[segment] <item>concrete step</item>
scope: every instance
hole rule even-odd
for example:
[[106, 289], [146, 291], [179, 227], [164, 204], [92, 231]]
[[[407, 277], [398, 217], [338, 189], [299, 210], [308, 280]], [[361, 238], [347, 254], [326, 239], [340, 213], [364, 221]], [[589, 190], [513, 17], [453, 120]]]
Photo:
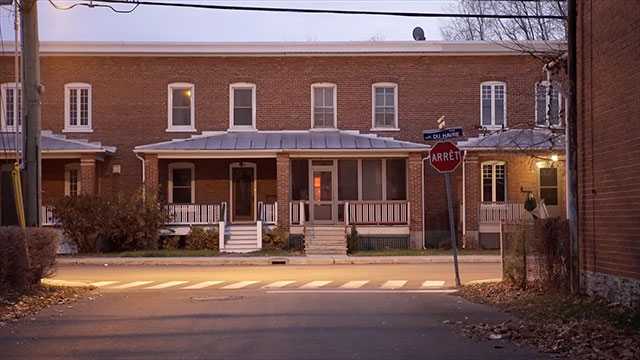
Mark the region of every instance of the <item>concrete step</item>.
[[333, 235], [321, 234], [323, 235], [319, 235], [307, 236], [308, 239], [319, 240], [335, 240], [342, 239], [342, 240], [346, 239], [346, 236], [344, 234], [340, 235]]
[[346, 250], [348, 246], [344, 245], [308, 245], [310, 246], [306, 246], [305, 249], [320, 249], [339, 250]]
[[332, 230], [308, 230], [307, 228], [306, 234], [340, 234], [344, 235], [345, 233], [344, 229]]
[[252, 248], [257, 249], [257, 247], [255, 243], [251, 244], [241, 243], [226, 243], [225, 246], [225, 248]]
[[346, 250], [305, 250], [306, 255], [346, 255]]
[[348, 243], [344, 240], [346, 239], [340, 239], [336, 240], [309, 240], [305, 243], [310, 244], [315, 244], [334, 245], [345, 245]]
[[254, 248], [232, 248], [230, 249], [223, 249], [223, 252], [232, 253], [246, 253], [253, 252], [258, 250], [260, 249]]
[[232, 240], [227, 240], [226, 243], [228, 245], [243, 245], [256, 246], [256, 243], [257, 245], [256, 239], [250, 240], [252, 239], [246, 239], [248, 240], [242, 239], [230, 239]]
[[233, 230], [253, 230], [255, 231], [257, 227], [254, 223], [253, 225], [235, 225], [227, 226], [226, 229]]

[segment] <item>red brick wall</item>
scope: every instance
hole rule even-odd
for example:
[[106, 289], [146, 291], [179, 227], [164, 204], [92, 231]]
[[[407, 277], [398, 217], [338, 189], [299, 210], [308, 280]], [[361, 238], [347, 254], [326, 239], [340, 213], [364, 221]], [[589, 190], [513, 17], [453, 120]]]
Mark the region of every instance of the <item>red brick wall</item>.
[[290, 171], [291, 163], [289, 158], [289, 154], [279, 153], [277, 156], [277, 181], [278, 221], [278, 225], [282, 227], [287, 231], [289, 230], [289, 212], [290, 190]]
[[640, 25], [640, 2], [623, 0], [596, 1], [586, 0], [578, 2], [577, 62], [578, 78], [578, 190], [579, 224], [582, 270], [640, 279], [640, 98], [640, 43], [637, 38]]

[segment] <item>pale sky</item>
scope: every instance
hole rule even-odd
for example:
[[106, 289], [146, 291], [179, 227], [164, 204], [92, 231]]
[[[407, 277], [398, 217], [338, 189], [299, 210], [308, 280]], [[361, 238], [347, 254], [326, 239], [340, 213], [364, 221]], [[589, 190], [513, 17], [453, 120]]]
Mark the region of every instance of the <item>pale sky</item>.
[[[424, 29], [427, 40], [440, 40], [439, 23], [444, 19], [430, 18], [409, 18], [385, 16], [277, 13], [199, 9], [189, 9], [140, 5], [135, 11], [129, 14], [118, 14], [106, 8], [90, 8], [79, 6], [67, 11], [56, 10], [47, 0], [38, 0], [40, 41], [110, 41], [225, 42], [280, 41], [364, 41], [376, 37], [389, 41], [412, 40], [412, 29], [418, 25]], [[220, 5], [243, 5], [248, 6], [388, 11], [405, 12], [447, 12], [446, 7], [457, 1], [453, 0], [391, 1], [339, 1], [335, 0], [313, 1], [239, 1], [189, 0], [153, 0], [168, 2], [206, 3]], [[0, 12], [0, 23], [3, 41], [13, 41], [13, 7], [3, 6]], [[52, 0], [58, 5], [65, 6], [84, 1]], [[118, 9], [130, 9], [133, 5], [113, 4]]]

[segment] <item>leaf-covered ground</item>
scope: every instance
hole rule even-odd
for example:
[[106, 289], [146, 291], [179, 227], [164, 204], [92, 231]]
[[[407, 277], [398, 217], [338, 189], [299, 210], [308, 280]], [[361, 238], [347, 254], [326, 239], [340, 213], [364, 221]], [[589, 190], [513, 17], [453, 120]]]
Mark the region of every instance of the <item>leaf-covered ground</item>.
[[[84, 296], [89, 296], [89, 300], [94, 300], [96, 296], [100, 296], [99, 294], [91, 293], [91, 288], [83, 287], [62, 287], [47, 285], [42, 285], [30, 291], [32, 293], [19, 296], [10, 296], [0, 297], [0, 327], [4, 327], [7, 323], [18, 321], [19, 318], [36, 314], [42, 310], [53, 305], [59, 305], [66, 304], [68, 308], [73, 308], [73, 303]], [[59, 310], [60, 313], [65, 310]]]
[[577, 359], [640, 359], [640, 307], [631, 308], [617, 304], [610, 303], [598, 298], [583, 296], [576, 296], [553, 291], [548, 291], [533, 285], [524, 290], [504, 282], [465, 286], [456, 294], [474, 302], [490, 305], [515, 315], [514, 319], [497, 325], [479, 324], [455, 324], [465, 334], [475, 339], [503, 339], [517, 343], [531, 345], [544, 352], [552, 353], [556, 356]]

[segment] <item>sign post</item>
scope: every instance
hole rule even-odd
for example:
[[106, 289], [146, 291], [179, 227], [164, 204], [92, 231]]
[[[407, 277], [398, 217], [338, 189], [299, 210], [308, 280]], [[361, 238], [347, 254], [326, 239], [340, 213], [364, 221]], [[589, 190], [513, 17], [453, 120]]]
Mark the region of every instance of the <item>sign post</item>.
[[450, 172], [453, 172], [461, 162], [460, 150], [451, 142], [439, 142], [434, 145], [430, 152], [430, 162], [433, 167], [440, 172], [445, 174], [445, 179], [450, 227], [456, 282], [457, 287], [461, 285], [459, 273], [459, 269], [457, 255], [457, 247], [455, 227], [453, 215], [453, 211], [451, 195]]

